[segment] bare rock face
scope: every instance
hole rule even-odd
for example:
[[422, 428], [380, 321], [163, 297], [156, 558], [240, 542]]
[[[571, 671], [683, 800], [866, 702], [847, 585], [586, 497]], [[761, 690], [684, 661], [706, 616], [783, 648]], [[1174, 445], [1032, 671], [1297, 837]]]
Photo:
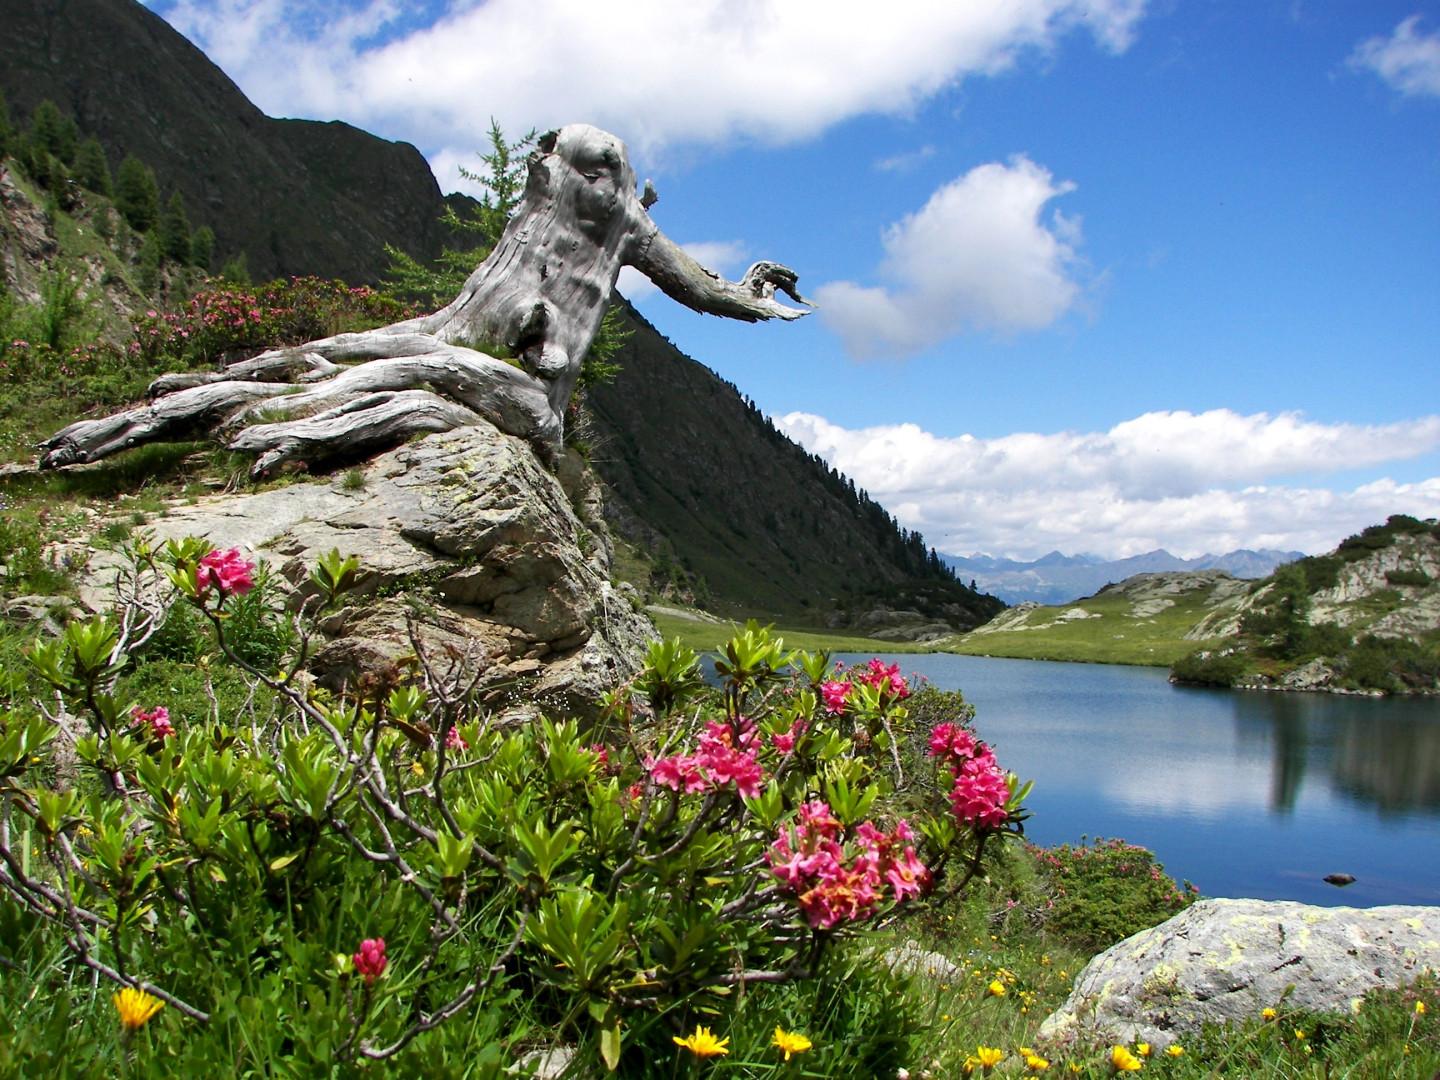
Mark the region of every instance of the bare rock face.
[[405, 619], [413, 617], [427, 649], [481, 652], [494, 663], [485, 681], [498, 698], [508, 691], [569, 711], [589, 709], [604, 690], [635, 670], [652, 627], [609, 582], [610, 541], [599, 511], [593, 478], [572, 451], [553, 475], [544, 468], [527, 443], [482, 422], [403, 445], [369, 462], [356, 477], [203, 499], [193, 505], [175, 507], [153, 527], [161, 540], [191, 535], [252, 552], [300, 589], [316, 559], [334, 548], [358, 556], [369, 575], [345, 609], [328, 617], [311, 667], [323, 682], [335, 685], [412, 651]]
[[1092, 1042], [1148, 1042], [1159, 1048], [1198, 1032], [1204, 1023], [1253, 1020], [1267, 1007], [1283, 1008], [1350, 1012], [1370, 989], [1406, 985], [1424, 970], [1440, 968], [1440, 907], [1392, 906], [1361, 909], [1239, 899], [1202, 900], [1165, 923], [1120, 942], [1093, 959], [1080, 974], [1066, 1003], [1043, 1022], [1038, 1039], [1047, 1046]]

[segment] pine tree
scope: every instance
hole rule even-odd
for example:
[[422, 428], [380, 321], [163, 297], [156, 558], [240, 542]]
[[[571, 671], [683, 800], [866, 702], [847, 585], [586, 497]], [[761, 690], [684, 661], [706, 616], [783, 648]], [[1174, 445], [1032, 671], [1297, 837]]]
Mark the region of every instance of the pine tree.
[[155, 230], [146, 234], [139, 253], [138, 280], [141, 289], [145, 294], [153, 296], [159, 286], [162, 255], [161, 246]]
[[96, 138], [92, 137], [82, 144], [78, 150], [75, 177], [85, 188], [100, 195], [109, 196], [113, 195], [113, 185], [106, 155], [102, 146]]
[[31, 138], [36, 148], [52, 155], [67, 167], [74, 164], [78, 137], [78, 129], [73, 119], [63, 116], [54, 102], [46, 99], [36, 107], [31, 123]]
[[202, 226], [194, 232], [191, 238], [191, 263], [203, 272], [208, 273], [213, 258], [214, 238], [213, 231], [207, 226]]
[[191, 259], [191, 232], [181, 193], [177, 190], [172, 195], [159, 221], [158, 233], [162, 253], [164, 257], [179, 265], [187, 265]]
[[220, 273], [222, 279], [232, 284], [246, 285], [250, 284], [250, 276], [245, 252], [241, 251], [240, 253], [230, 258], [224, 265]]
[[145, 232], [153, 228], [159, 217], [159, 193], [158, 184], [153, 173], [144, 163], [134, 156], [127, 156], [121, 164], [116, 183], [116, 205], [132, 227], [138, 231]]

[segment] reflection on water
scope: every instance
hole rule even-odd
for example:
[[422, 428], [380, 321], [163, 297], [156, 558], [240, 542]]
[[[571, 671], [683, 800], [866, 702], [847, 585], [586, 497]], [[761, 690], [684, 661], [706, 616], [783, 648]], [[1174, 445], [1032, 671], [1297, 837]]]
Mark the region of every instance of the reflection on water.
[[1413, 812], [1440, 813], [1440, 710], [1433, 699], [1375, 699], [1316, 694], [1231, 692], [1241, 738], [1272, 743], [1270, 806], [1281, 813], [1293, 810], [1309, 768], [1326, 778], [1337, 793], [1388, 814]]
[[[933, 655], [888, 657], [945, 688], [961, 689], [977, 708], [977, 727], [997, 748], [1004, 766], [1036, 781], [1030, 834], [1042, 844], [1077, 841], [1081, 835], [1117, 835], [1154, 849], [1173, 874], [1194, 880], [1206, 894], [1294, 899], [1323, 904], [1440, 903], [1440, 699], [1374, 699], [1316, 694], [1264, 693], [1172, 687], [1164, 670]], [[1349, 872], [1361, 880], [1343, 892], [1318, 881], [1331, 872]]]

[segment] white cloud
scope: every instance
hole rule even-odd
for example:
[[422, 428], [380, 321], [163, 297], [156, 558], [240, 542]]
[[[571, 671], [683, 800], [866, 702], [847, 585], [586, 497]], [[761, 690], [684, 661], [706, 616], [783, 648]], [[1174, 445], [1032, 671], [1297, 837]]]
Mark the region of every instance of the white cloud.
[[901, 113], [968, 76], [1005, 71], [1025, 49], [1047, 49], [1076, 27], [1084, 27], [1107, 51], [1122, 52], [1132, 39], [1146, 0], [917, 0], [878, 11], [870, 5], [829, 0], [614, 0], [446, 0], [443, 14], [427, 26], [400, 30], [413, 15], [393, 0], [360, 0], [358, 9], [316, 0], [151, 0], [169, 21], [208, 52], [264, 110], [275, 115], [338, 117], [418, 142], [430, 152], [449, 146], [463, 152], [479, 144], [491, 114], [510, 132], [583, 120], [612, 130], [639, 148], [652, 149], [676, 142], [713, 143], [740, 137], [779, 142], [807, 138], [848, 117], [870, 113]]
[[927, 144], [917, 150], [880, 159], [875, 162], [875, 168], [880, 171], [904, 173], [913, 170], [936, 153], [936, 148], [932, 145]]
[[923, 208], [886, 230], [883, 240], [886, 256], [879, 273], [892, 287], [868, 287], [844, 280], [819, 286], [814, 293], [824, 322], [842, 336], [847, 352], [858, 358], [910, 356], [969, 327], [1002, 331], [1039, 329], [1054, 322], [1074, 304], [1081, 290], [1071, 276], [1077, 262], [1076, 246], [1080, 241], [1079, 221], [1055, 212], [1048, 227], [1040, 218], [1047, 202], [1074, 189], [1068, 182], [1055, 182], [1047, 170], [1019, 154], [1007, 164], [984, 163], [938, 189]]
[[1349, 61], [1352, 68], [1372, 70], [1399, 92], [1407, 96], [1440, 96], [1440, 31], [1425, 35], [1416, 32], [1421, 16], [1415, 15], [1403, 20], [1389, 37], [1374, 37], [1359, 44]]
[[812, 414], [790, 413], [776, 422], [789, 436], [854, 479], [909, 527], [921, 530], [929, 543], [954, 554], [975, 552], [1031, 559], [1051, 550], [1086, 551], [1117, 559], [1163, 547], [1183, 557], [1250, 547], [1327, 551], [1343, 536], [1400, 511], [1424, 517], [1440, 516], [1440, 477], [1406, 485], [1383, 479], [1348, 491], [1274, 484], [1285, 477], [1323, 475], [1419, 457], [1440, 448], [1440, 415], [1385, 425], [1320, 424], [1294, 414], [1241, 416], [1228, 410], [1148, 413], [1101, 433], [1017, 434], [991, 439], [937, 437], [911, 423], [849, 431]]
[[[706, 241], [680, 245], [689, 255], [706, 268], [728, 277], [736, 277], [736, 271], [745, 268], [743, 264], [748, 257], [748, 250], [745, 244], [739, 241]], [[633, 303], [638, 303], [659, 293], [659, 289], [644, 275], [633, 267], [625, 266], [621, 270], [616, 287], [622, 295]]]

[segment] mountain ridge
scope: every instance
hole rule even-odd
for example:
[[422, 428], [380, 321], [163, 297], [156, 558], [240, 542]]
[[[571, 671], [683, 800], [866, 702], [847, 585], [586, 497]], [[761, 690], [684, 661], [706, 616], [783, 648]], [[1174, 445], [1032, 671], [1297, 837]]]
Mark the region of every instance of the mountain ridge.
[[1264, 578], [1278, 566], [1304, 557], [1304, 552], [1285, 552], [1273, 549], [1239, 549], [1221, 555], [1207, 554], [1186, 560], [1162, 549], [1118, 560], [1105, 560], [1086, 552], [1068, 557], [1055, 550], [1030, 562], [978, 554], [966, 557], [941, 554], [941, 559], [963, 579], [973, 579], [980, 588], [1011, 604], [1030, 602], [1051, 605], [1068, 603], [1091, 595], [1108, 584], [1118, 583], [1137, 574], [1148, 573], [1224, 570], [1240, 579]]

